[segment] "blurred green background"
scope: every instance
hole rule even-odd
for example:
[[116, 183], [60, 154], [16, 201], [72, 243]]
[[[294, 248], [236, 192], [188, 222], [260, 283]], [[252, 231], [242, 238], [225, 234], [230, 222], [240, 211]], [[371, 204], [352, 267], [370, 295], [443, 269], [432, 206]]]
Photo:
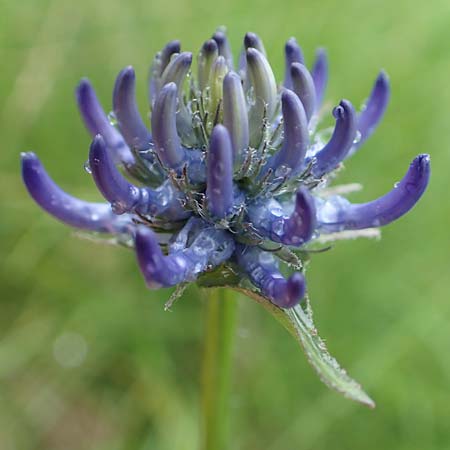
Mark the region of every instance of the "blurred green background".
[[326, 99], [335, 104], [343, 96], [360, 106], [381, 67], [391, 76], [393, 96], [382, 126], [347, 165], [340, 182], [364, 182], [365, 190], [353, 196], [355, 200], [367, 200], [383, 193], [402, 177], [412, 157], [421, 151], [432, 154], [433, 177], [423, 201], [407, 216], [383, 230], [383, 241], [359, 241], [340, 243], [330, 252], [314, 255], [307, 278], [318, 327], [334, 355], [378, 402], [374, 412], [344, 399], [321, 384], [291, 337], [260, 306], [244, 298], [239, 301], [239, 321], [234, 360], [232, 403], [232, 446], [233, 450], [356, 449], [450, 449], [450, 304], [448, 296], [450, 281], [449, 233], [450, 215], [448, 176], [450, 165], [450, 2], [446, 0], [258, 1], [139, 1], [0, 0], [0, 194], [1, 208], [0, 231], [0, 449], [91, 450], [194, 450], [198, 448], [198, 399], [203, 310], [199, 292], [192, 288], [170, 314], [162, 310], [170, 291], [147, 291], [131, 251], [81, 241], [67, 228], [40, 211], [27, 195], [19, 177], [19, 151], [35, 150], [58, 183], [71, 193], [86, 199], [101, 199], [84, 167], [90, 140], [79, 118], [72, 91], [80, 78], [88, 75], [108, 109], [115, 76], [125, 65], [132, 64], [137, 71], [139, 106], [146, 111], [145, 77], [152, 57], [169, 39], [181, 39], [184, 49], [196, 51], [217, 26], [226, 24], [236, 55], [245, 31], [255, 31], [262, 37], [277, 76], [282, 77], [284, 40], [296, 35], [310, 63], [316, 46], [327, 46], [332, 73]]

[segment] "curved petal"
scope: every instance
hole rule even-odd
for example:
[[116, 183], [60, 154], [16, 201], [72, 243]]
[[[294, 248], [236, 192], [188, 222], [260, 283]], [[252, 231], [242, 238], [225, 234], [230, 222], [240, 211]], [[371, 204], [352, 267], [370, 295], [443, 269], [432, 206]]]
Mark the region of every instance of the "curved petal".
[[188, 52], [183, 52], [172, 59], [162, 75], [161, 82], [161, 87], [173, 82], [177, 85], [178, 98], [178, 102], [176, 114], [176, 124], [179, 137], [189, 146], [194, 146], [196, 142], [195, 136], [192, 129], [192, 118], [190, 113], [186, 107], [183, 97], [184, 89], [184, 83], [191, 66], [192, 60], [192, 54]]
[[316, 228], [316, 208], [314, 200], [307, 188], [302, 187], [296, 194], [294, 208], [291, 214], [286, 216], [282, 207], [276, 200], [272, 199], [252, 205], [248, 207], [248, 216], [254, 228], [261, 233], [261, 235], [275, 242], [293, 246], [300, 246], [307, 242], [311, 239]]
[[246, 52], [248, 48], [254, 48], [261, 52], [266, 58], [267, 56], [266, 51], [262, 41], [258, 35], [252, 32], [249, 32], [245, 34], [243, 42], [243, 47], [240, 53], [239, 58], [239, 72], [245, 81], [246, 75], [247, 65], [246, 56]]
[[316, 106], [315, 108], [316, 112], [319, 110], [323, 102], [325, 92], [327, 84], [328, 78], [328, 62], [327, 55], [325, 50], [320, 48], [316, 52], [316, 57], [311, 73], [314, 82], [316, 94]]
[[177, 85], [179, 96], [182, 91], [183, 83], [189, 71], [192, 61], [192, 53], [188, 52], [183, 52], [173, 58], [167, 66], [162, 75], [161, 86], [163, 86], [173, 81]]
[[154, 108], [152, 114], [151, 119], [155, 149], [161, 161], [166, 167], [173, 168], [178, 168], [184, 161], [185, 152], [181, 145], [180, 139], [178, 135], [176, 124], [177, 100], [177, 88], [176, 84], [172, 82], [164, 86], [161, 90], [155, 101]]
[[103, 195], [111, 204], [115, 213], [120, 214], [131, 212], [137, 212], [145, 215], [169, 217], [173, 220], [179, 220], [185, 218], [189, 215], [184, 209], [181, 204], [182, 196], [180, 192], [175, 190], [170, 182], [166, 181], [163, 185], [156, 189], [135, 186], [126, 180], [116, 167], [110, 156], [104, 140], [99, 134], [93, 141], [90, 148], [89, 161], [95, 183]]
[[159, 159], [166, 168], [173, 169], [180, 175], [184, 166], [187, 168], [187, 174], [191, 183], [203, 183], [206, 177], [204, 160], [202, 152], [197, 149], [192, 149], [188, 150], [182, 146], [181, 142], [177, 129], [177, 88], [175, 83], [169, 83], [163, 87], [156, 100], [154, 106], [151, 119], [155, 149]]
[[271, 300], [276, 305], [282, 308], [291, 308], [297, 304], [303, 297], [305, 293], [306, 287], [304, 276], [300, 273], [296, 272], [287, 279], [280, 273], [277, 262], [272, 254], [261, 250], [256, 247], [243, 246], [241, 244], [235, 251], [238, 264], [244, 271], [255, 286], [260, 289], [263, 295]]
[[247, 32], [244, 37], [244, 45], [246, 49], [250, 48], [254, 48], [261, 52], [265, 57], [266, 55], [266, 51], [265, 49], [262, 41], [258, 35], [252, 32]]
[[283, 84], [285, 88], [292, 89], [291, 67], [293, 63], [297, 63], [304, 64], [304, 56], [301, 48], [294, 37], [292, 37], [285, 43], [285, 76]]
[[59, 220], [70, 226], [86, 230], [92, 231], [113, 233], [114, 232], [125, 232], [132, 228], [132, 223], [129, 217], [119, 217], [114, 215], [109, 204], [86, 202], [71, 196], [59, 188], [49, 176], [35, 154], [31, 152], [21, 154], [22, 166], [22, 177], [28, 192], [40, 207]]
[[[185, 281], [192, 281], [210, 265], [216, 266], [229, 258], [234, 250], [234, 241], [222, 230], [217, 230], [212, 227], [200, 230], [188, 248], [171, 253], [165, 257], [158, 244], [156, 235], [147, 227], [139, 227], [136, 235], [135, 244], [138, 261], [149, 288], [170, 287]], [[190, 226], [190, 222], [185, 226]]]
[[430, 175], [430, 157], [426, 154], [420, 154], [413, 160], [404, 178], [387, 194], [371, 202], [360, 204], [352, 204], [341, 197], [332, 197], [318, 207], [318, 215], [319, 227], [325, 232], [330, 232], [346, 230], [354, 230], [387, 225], [407, 213], [417, 202], [424, 192], [428, 184]]
[[262, 174], [265, 174], [270, 168], [275, 171], [279, 168], [284, 168], [289, 169], [291, 175], [295, 175], [297, 171], [303, 163], [305, 157], [309, 142], [308, 121], [302, 104], [297, 95], [286, 88], [281, 95], [284, 136], [282, 148], [269, 159], [264, 167]]
[[159, 92], [162, 86], [161, 77], [163, 73], [170, 61], [172, 56], [175, 54], [180, 53], [181, 46], [180, 45], [180, 41], [174, 40], [168, 43], [161, 51], [157, 53], [154, 59], [152, 66], [150, 70], [149, 79], [149, 104], [152, 105], [155, 98]]
[[207, 159], [207, 181], [206, 196], [209, 210], [213, 216], [220, 218], [224, 218], [232, 212], [234, 198], [233, 193], [233, 156], [230, 136], [226, 128], [222, 125], [216, 125], [212, 131]]
[[356, 136], [356, 115], [352, 104], [346, 100], [342, 100], [338, 106], [333, 109], [333, 114], [336, 119], [336, 123], [334, 131], [328, 143], [314, 155], [316, 161], [312, 168], [312, 172], [317, 178], [332, 170], [346, 157], [352, 146]]
[[115, 162], [121, 162], [127, 165], [132, 165], [134, 162], [134, 158], [129, 148], [120, 134], [110, 122], [98, 100], [94, 90], [88, 79], [82, 79], [76, 89], [76, 97], [79, 110], [87, 129], [93, 137], [97, 134], [102, 134], [108, 146], [112, 152]]
[[152, 136], [146, 127], [140, 115], [136, 104], [135, 95], [135, 73], [133, 67], [129, 66], [120, 72], [116, 80], [113, 95], [113, 108], [118, 124], [120, 130], [125, 140], [129, 146], [138, 150], [148, 150], [151, 146]]
[[304, 108], [308, 122], [309, 122], [315, 111], [316, 103], [316, 95], [314, 82], [307, 68], [303, 65], [299, 63], [293, 63], [291, 66], [291, 76], [292, 90], [297, 94]]
[[360, 138], [358, 142], [355, 146], [355, 150], [360, 147], [365, 140], [367, 140], [374, 131], [381, 120], [384, 114], [388, 104], [390, 96], [390, 88], [388, 76], [384, 71], [381, 71], [376, 80], [370, 95], [359, 115], [357, 121], [357, 128], [360, 133]]
[[176, 256], [165, 256], [160, 247], [155, 233], [148, 228], [144, 227], [138, 227], [135, 239], [135, 246], [138, 262], [147, 284], [149, 288], [154, 289], [173, 286], [187, 280], [187, 261], [183, 258]]

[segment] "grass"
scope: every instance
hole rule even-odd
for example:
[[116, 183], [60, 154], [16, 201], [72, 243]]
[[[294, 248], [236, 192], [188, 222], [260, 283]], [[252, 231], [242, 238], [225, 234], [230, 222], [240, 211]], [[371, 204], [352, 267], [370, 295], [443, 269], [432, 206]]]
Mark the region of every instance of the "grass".
[[430, 152], [434, 171], [431, 184], [422, 202], [407, 216], [384, 230], [382, 241], [339, 243], [332, 251], [314, 256], [307, 278], [319, 329], [336, 357], [376, 400], [379, 407], [372, 412], [339, 397], [320, 384], [292, 339], [259, 306], [244, 298], [239, 300], [239, 322], [234, 363], [232, 409], [233, 448], [277, 450], [347, 448], [413, 450], [449, 448], [450, 319], [448, 230], [449, 226], [448, 173], [450, 166], [450, 91], [447, 84], [450, 71], [450, 5], [446, 0], [387, 2], [370, 0], [282, 2], [232, 0], [215, 4], [200, 1], [104, 1], [30, 0], [23, 2], [0, 0], [0, 53], [3, 62], [0, 77], [0, 200], [3, 208], [0, 223], [0, 441], [2, 449], [72, 450], [193, 450], [198, 448], [198, 406], [201, 340], [204, 327], [201, 300], [193, 287], [169, 314], [162, 309], [170, 291], [156, 292], [146, 290], [131, 251], [95, 245], [75, 238], [69, 230], [40, 212], [28, 197], [19, 178], [18, 152], [35, 149], [54, 178], [70, 192], [86, 199], [100, 199], [84, 168], [89, 142], [74, 105], [73, 90], [80, 77], [89, 75], [105, 105], [109, 105], [115, 74], [129, 63], [137, 69], [139, 106], [145, 111], [145, 78], [152, 55], [170, 39], [182, 39], [184, 49], [197, 49], [216, 26], [226, 24], [236, 53], [245, 30], [253, 30], [262, 36], [279, 79], [283, 70], [282, 45], [286, 38], [296, 34], [310, 62], [316, 45], [328, 47], [332, 74], [327, 97], [334, 104], [343, 96], [359, 105], [368, 93], [379, 68], [385, 68], [391, 77], [393, 96], [384, 122], [363, 149], [349, 162], [341, 180], [364, 182], [365, 189], [353, 198], [363, 201], [385, 192], [401, 177], [415, 153]]

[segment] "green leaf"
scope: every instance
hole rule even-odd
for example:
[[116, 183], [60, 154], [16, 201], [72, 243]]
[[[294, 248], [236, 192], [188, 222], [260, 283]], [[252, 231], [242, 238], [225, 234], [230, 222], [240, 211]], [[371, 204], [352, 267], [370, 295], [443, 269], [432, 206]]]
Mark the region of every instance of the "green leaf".
[[371, 408], [375, 407], [374, 401], [365, 393], [360, 384], [351, 378], [347, 373], [329, 353], [324, 342], [319, 336], [312, 319], [312, 311], [308, 299], [306, 299], [306, 308], [299, 305], [290, 309], [283, 309], [276, 306], [267, 299], [255, 291], [239, 287], [234, 289], [244, 294], [258, 302], [267, 310], [291, 333], [301, 346], [309, 362], [321, 379], [329, 388], [333, 389], [348, 398], [363, 404]]

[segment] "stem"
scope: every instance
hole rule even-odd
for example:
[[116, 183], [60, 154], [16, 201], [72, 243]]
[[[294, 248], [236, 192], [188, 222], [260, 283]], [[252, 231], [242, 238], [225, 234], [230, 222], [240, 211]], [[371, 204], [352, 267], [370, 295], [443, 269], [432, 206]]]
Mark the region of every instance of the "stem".
[[202, 380], [201, 389], [202, 393], [201, 412], [201, 450], [224, 450], [228, 448], [227, 442], [229, 423], [229, 399], [231, 364], [236, 313], [236, 303], [232, 292], [226, 289], [208, 289], [208, 296], [205, 303], [205, 325], [204, 350], [202, 368]]

